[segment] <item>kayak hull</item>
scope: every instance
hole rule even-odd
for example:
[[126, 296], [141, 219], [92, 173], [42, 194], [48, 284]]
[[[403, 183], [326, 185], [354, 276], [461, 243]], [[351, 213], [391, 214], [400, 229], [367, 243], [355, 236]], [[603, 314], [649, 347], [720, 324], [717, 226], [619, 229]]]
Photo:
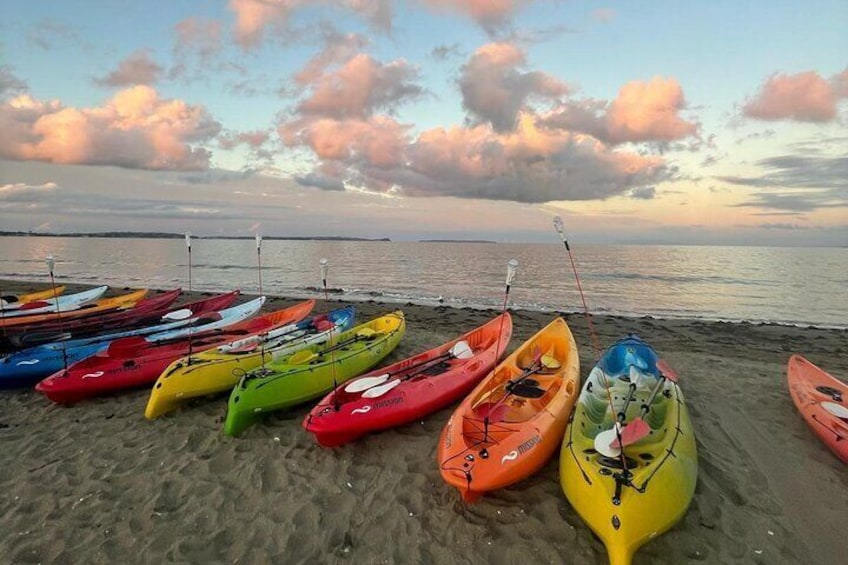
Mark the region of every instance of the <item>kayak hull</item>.
[[120, 392], [124, 390], [151, 385], [167, 366], [177, 359], [188, 356], [190, 352], [199, 352], [288, 323], [290, 319], [285, 309], [249, 320], [245, 319], [255, 313], [261, 305], [261, 299], [250, 302], [258, 302], [238, 320], [228, 327], [199, 334], [191, 338], [180, 338], [173, 342], [150, 343], [141, 338], [130, 338], [113, 342], [107, 350], [88, 358], [52, 375], [38, 384], [35, 388], [54, 402], [64, 404], [75, 403], [92, 397]]
[[[107, 348], [112, 341], [130, 336], [146, 336], [171, 329], [195, 327], [203, 323], [203, 316], [207, 314], [212, 315], [215, 311], [210, 309], [220, 304], [230, 302], [230, 298], [235, 299], [235, 295], [231, 293], [187, 304], [178, 310], [171, 311], [185, 316], [180, 319], [167, 315], [157, 318], [156, 325], [132, 329], [92, 337], [66, 340], [23, 349], [0, 359], [0, 389], [30, 386], [67, 366], [87, 358]], [[173, 301], [180, 291], [176, 290], [162, 295], [167, 300]], [[217, 312], [213, 316], [221, 316]]]
[[[323, 338], [312, 323], [328, 318], [341, 330], [346, 329], [352, 322], [355, 313], [352, 307], [338, 310], [300, 322], [312, 309], [315, 301], [308, 301], [299, 306], [297, 325], [292, 326], [291, 331], [273, 338], [269, 342], [283, 342], [283, 336], [290, 334], [291, 340], [287, 340], [278, 347], [263, 347], [261, 343], [251, 344], [251, 348], [245, 351], [227, 352], [227, 346], [211, 349], [193, 357], [193, 365], [187, 365], [177, 360], [160, 375], [153, 388], [145, 410], [145, 418], [154, 419], [178, 408], [190, 399], [231, 391], [238, 383], [241, 376], [271, 361], [283, 351], [291, 353], [307, 346], [310, 342], [319, 343], [330, 338], [330, 332], [323, 332]], [[296, 334], [301, 337], [295, 339]]]
[[[570, 504], [606, 546], [611, 565], [629, 564], [636, 550], [649, 540], [672, 527], [686, 513], [694, 493], [698, 474], [697, 451], [694, 432], [680, 387], [671, 379], [662, 379], [656, 354], [652, 348], [635, 336], [627, 336], [608, 350], [587, 378], [564, 438], [560, 456], [560, 479], [563, 490]], [[625, 424], [644, 413], [641, 407], [649, 402], [655, 388], [659, 391], [642, 419], [648, 426], [648, 435], [623, 449], [624, 461], [619, 456], [605, 456], [596, 451], [595, 439], [600, 433], [611, 429], [628, 396], [632, 395], [624, 417]]]
[[224, 431], [227, 435], [234, 436], [239, 434], [267, 413], [292, 407], [320, 397], [333, 389], [334, 383], [342, 383], [369, 370], [392, 352], [399, 343], [405, 332], [406, 327], [405, 318], [402, 312], [396, 311], [355, 327], [340, 334], [329, 344], [312, 346], [277, 360], [244, 376], [233, 390], [230, 397]]
[[[368, 373], [339, 386], [322, 400], [303, 421], [303, 427], [314, 435], [317, 442], [324, 447], [336, 447], [375, 431], [384, 430], [418, 420], [452, 403], [468, 394], [494, 366], [499, 356], [506, 350], [512, 334], [512, 318], [506, 313], [463, 335], [435, 348], [386, 367]], [[386, 393], [370, 398], [362, 394], [369, 389], [360, 390], [356, 383], [378, 382], [381, 375], [390, 375], [391, 380], [381, 386], [389, 388]], [[469, 359], [444, 358], [459, 341], [466, 342], [474, 353]]]
[[848, 386], [800, 355], [792, 355], [787, 366], [787, 376], [790, 393], [796, 408], [814, 433], [832, 452], [844, 462], [848, 464], [848, 418], [833, 413], [848, 414]]
[[448, 421], [441, 434], [437, 455], [441, 476], [451, 486], [457, 488], [465, 502], [472, 502], [486, 492], [503, 488], [527, 478], [543, 467], [559, 446], [579, 388], [579, 359], [576, 344], [569, 328], [562, 318], [557, 318], [520, 346], [480, 383], [462, 402]]

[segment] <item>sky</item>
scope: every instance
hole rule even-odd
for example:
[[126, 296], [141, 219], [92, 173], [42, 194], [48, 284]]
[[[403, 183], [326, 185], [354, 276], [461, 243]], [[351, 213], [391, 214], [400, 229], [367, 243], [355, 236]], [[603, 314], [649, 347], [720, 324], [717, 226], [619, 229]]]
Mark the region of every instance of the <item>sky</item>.
[[594, 243], [848, 246], [848, 4], [842, 1], [580, 2], [573, 0], [249, 0], [133, 2], [112, 0], [15, 2], [0, 0], [0, 229], [40, 232], [187, 231], [200, 235], [343, 236], [395, 239], [488, 239], [519, 242], [556, 241], [550, 219], [562, 215], [571, 239]]

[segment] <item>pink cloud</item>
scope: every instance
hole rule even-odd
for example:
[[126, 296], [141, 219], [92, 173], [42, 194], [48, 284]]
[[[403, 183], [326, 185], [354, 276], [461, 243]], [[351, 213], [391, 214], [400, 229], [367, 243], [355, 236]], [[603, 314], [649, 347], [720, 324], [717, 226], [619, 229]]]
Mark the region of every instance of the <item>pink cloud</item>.
[[259, 147], [266, 143], [269, 140], [270, 136], [269, 132], [261, 130], [257, 130], [255, 131], [241, 132], [230, 138], [237, 144], [244, 144], [250, 147]]
[[128, 86], [140, 84], [151, 84], [156, 82], [162, 74], [163, 68], [150, 58], [149, 52], [145, 50], [139, 50], [130, 55], [125, 59], [120, 62], [118, 68], [110, 72], [103, 77], [94, 79], [96, 83], [102, 86]]
[[504, 26], [518, 9], [533, 2], [535, 0], [419, 0], [422, 4], [437, 10], [447, 10], [460, 13], [469, 17], [491, 33]]
[[656, 77], [647, 82], [631, 81], [622, 87], [617, 97], [610, 102], [595, 99], [569, 100], [544, 116], [544, 123], [546, 127], [563, 129], [585, 133], [606, 143], [617, 144], [628, 142], [667, 142], [697, 135], [699, 127], [697, 123], [684, 120], [679, 114], [685, 107], [685, 99], [682, 87], [672, 78]]
[[312, 5], [324, 5], [343, 8], [362, 16], [378, 28], [388, 31], [391, 27], [392, 16], [391, 7], [391, 0], [229, 0], [229, 8], [236, 14], [235, 31], [235, 39], [243, 49], [251, 49], [260, 44], [267, 29], [278, 31], [285, 29], [292, 14], [301, 7]]
[[202, 61], [207, 61], [221, 50], [221, 23], [213, 20], [204, 20], [193, 16], [178, 22], [175, 27], [176, 39], [173, 52], [181, 56], [189, 52], [197, 52]]
[[331, 29], [324, 29], [324, 48], [310, 59], [303, 68], [294, 75], [294, 81], [301, 85], [307, 85], [318, 80], [329, 66], [343, 62], [353, 58], [360, 51], [367, 46], [368, 40], [361, 35], [353, 33], [343, 34]]
[[827, 80], [813, 70], [792, 75], [776, 74], [768, 78], [755, 97], [748, 100], [742, 110], [745, 116], [768, 121], [783, 120], [792, 120], [808, 122], [826, 122], [836, 119], [838, 101], [842, 98], [848, 97], [848, 69]]
[[355, 56], [334, 72], [324, 74], [314, 78], [311, 95], [300, 103], [297, 109], [300, 113], [308, 115], [341, 118], [364, 118], [379, 109], [390, 109], [405, 101], [420, 96], [424, 90], [413, 82], [418, 73], [416, 69], [403, 60], [392, 61], [386, 64], [379, 63], [366, 54], [360, 54]]
[[528, 202], [604, 198], [661, 180], [667, 175], [663, 158], [613, 150], [591, 136], [538, 128], [535, 115], [523, 113], [514, 132], [498, 133], [487, 124], [468, 127], [436, 128], [424, 131], [415, 139], [409, 138], [408, 129], [390, 118], [374, 117], [362, 121], [329, 119], [280, 125], [279, 133], [287, 145], [309, 147], [321, 161], [317, 172], [303, 176], [303, 184], [336, 189], [346, 183], [364, 186], [377, 191], [400, 191], [405, 194], [423, 196], [443, 195]]
[[291, 146], [306, 145], [321, 159], [333, 161], [342, 161], [350, 164], [361, 163], [380, 168], [388, 168], [401, 166], [403, 159], [403, 150], [406, 143], [408, 126], [401, 125], [390, 117], [377, 116], [359, 120], [326, 118], [300, 121], [282, 125], [278, 131], [285, 144]]
[[683, 120], [678, 114], [685, 106], [685, 99], [682, 87], [672, 78], [656, 77], [647, 82], [633, 81], [626, 84], [621, 88], [617, 98], [611, 103], [607, 112], [607, 123], [610, 139], [613, 143], [641, 141], [670, 141], [696, 134], [698, 128], [697, 124]]
[[517, 68], [525, 64], [525, 56], [521, 49], [510, 43], [489, 43], [476, 50], [469, 60], [462, 68], [459, 84], [463, 97], [463, 106], [476, 117], [491, 123], [497, 131], [506, 131], [513, 128], [518, 114], [530, 96], [551, 100], [555, 100], [568, 93], [569, 87], [554, 77], [542, 72], [520, 72]]
[[152, 87], [136, 86], [118, 92], [102, 106], [82, 109], [63, 106], [59, 101], [42, 102], [24, 94], [0, 105], [0, 127], [6, 132], [0, 141], [0, 157], [21, 160], [32, 160], [71, 164], [112, 165], [129, 168], [186, 170], [208, 168], [210, 155], [208, 151], [191, 144], [207, 141], [217, 135], [221, 127], [202, 106], [192, 106], [178, 99], [161, 99]]

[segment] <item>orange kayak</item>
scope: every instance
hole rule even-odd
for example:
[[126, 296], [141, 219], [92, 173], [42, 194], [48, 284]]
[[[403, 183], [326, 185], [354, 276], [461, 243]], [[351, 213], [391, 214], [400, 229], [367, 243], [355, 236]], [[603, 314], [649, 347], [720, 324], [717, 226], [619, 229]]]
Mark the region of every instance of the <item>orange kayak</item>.
[[57, 313], [55, 312], [23, 316], [0, 320], [0, 328], [15, 327], [36, 324], [47, 321], [67, 320], [80, 318], [104, 312], [132, 308], [135, 304], [143, 299], [148, 292], [146, 288], [123, 295], [99, 300], [93, 303], [83, 305], [73, 310]]
[[821, 440], [844, 462], [848, 463], [848, 385], [832, 376], [803, 357], [796, 354], [789, 359], [787, 371], [789, 390], [796, 407], [806, 422]]
[[458, 489], [466, 502], [473, 502], [485, 492], [505, 487], [532, 475], [539, 470], [560, 446], [566, 425], [580, 387], [578, 349], [570, 330], [563, 318], [557, 318], [519, 347], [487, 376], [458, 407], [447, 423], [441, 435], [437, 454], [441, 475], [445, 481]]

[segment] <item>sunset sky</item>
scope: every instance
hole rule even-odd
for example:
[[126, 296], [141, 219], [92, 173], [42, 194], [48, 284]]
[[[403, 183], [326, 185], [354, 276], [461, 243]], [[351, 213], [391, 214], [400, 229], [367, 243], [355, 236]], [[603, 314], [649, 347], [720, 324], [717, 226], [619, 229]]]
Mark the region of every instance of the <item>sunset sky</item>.
[[844, 0], [792, 2], [589, 2], [546, 0], [265, 0], [122, 2], [112, 0], [12, 2], [0, 0], [0, 230], [69, 231], [186, 231], [207, 235], [336, 235], [413, 240], [423, 238], [482, 238], [503, 241], [552, 241], [551, 217], [562, 214], [572, 237], [591, 242], [811, 245], [848, 245], [848, 4]]

